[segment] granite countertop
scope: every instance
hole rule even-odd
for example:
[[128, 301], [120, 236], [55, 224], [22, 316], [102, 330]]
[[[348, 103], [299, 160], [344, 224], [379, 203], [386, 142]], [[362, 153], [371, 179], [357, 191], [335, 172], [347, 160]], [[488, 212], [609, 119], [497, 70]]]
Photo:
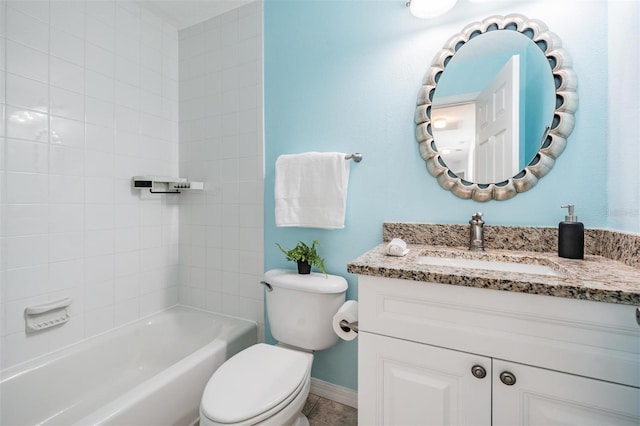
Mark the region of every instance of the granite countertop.
[[[373, 276], [500, 290], [640, 306], [640, 269], [625, 264], [599, 255], [586, 255], [584, 260], [564, 259], [551, 252], [488, 249], [484, 252], [470, 252], [467, 248], [421, 244], [408, 244], [409, 252], [405, 257], [386, 256], [386, 243], [382, 243], [347, 264], [349, 273]], [[485, 260], [499, 260], [517, 263], [524, 263], [544, 265], [558, 272], [558, 276], [553, 276], [458, 267], [454, 266], [437, 266], [418, 263], [418, 257], [423, 255], [435, 257], [462, 258]]]

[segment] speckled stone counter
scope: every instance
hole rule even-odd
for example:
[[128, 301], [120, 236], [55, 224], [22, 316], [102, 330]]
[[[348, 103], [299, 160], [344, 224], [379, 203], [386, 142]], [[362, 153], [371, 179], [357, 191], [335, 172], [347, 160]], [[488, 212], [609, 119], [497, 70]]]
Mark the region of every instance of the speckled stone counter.
[[[387, 242], [382, 243], [349, 263], [347, 269], [350, 273], [437, 283], [589, 300], [640, 306], [640, 236], [601, 230], [588, 230], [585, 234], [585, 260], [566, 259], [558, 257], [556, 251], [557, 231], [553, 228], [485, 227], [485, 252], [472, 252], [468, 250], [468, 226], [390, 223], [384, 223], [383, 238], [387, 241], [395, 237], [404, 239], [411, 251], [404, 257], [386, 256]], [[501, 272], [490, 270], [419, 264], [418, 257], [426, 255], [433, 257], [460, 258], [544, 265], [558, 272], [558, 277], [517, 272]]]

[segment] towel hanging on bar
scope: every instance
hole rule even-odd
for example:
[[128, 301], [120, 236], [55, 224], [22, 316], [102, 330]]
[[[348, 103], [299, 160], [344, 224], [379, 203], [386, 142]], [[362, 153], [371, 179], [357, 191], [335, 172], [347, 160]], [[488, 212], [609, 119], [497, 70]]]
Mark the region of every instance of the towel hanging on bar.
[[280, 155], [276, 161], [275, 186], [275, 219], [277, 227], [305, 227], [329, 229], [337, 229], [344, 228], [346, 206], [347, 188], [349, 176], [350, 162], [346, 161], [348, 154], [335, 152], [306, 152], [308, 153]]

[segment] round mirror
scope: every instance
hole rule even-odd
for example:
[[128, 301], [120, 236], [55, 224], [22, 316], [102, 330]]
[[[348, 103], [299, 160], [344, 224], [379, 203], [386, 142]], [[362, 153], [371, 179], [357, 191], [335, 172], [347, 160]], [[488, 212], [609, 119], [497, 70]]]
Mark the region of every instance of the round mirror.
[[570, 66], [569, 55], [561, 49], [558, 37], [549, 31], [542, 22], [528, 19], [521, 15], [511, 15], [504, 17], [496, 16], [469, 25], [449, 40], [435, 58], [423, 81], [416, 111], [416, 135], [429, 172], [436, 177], [443, 188], [450, 190], [458, 197], [482, 201], [507, 199], [534, 186], [550, 169], [566, 145], [566, 139], [573, 129], [574, 121], [573, 114], [577, 106], [577, 79]]

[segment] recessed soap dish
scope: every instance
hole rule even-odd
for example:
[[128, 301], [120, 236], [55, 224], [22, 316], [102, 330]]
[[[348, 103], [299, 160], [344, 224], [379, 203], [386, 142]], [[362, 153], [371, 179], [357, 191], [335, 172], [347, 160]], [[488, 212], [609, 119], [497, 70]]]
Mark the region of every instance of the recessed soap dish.
[[68, 308], [72, 302], [72, 299], [68, 298], [64, 298], [38, 305], [30, 306], [26, 307], [24, 312], [25, 320], [25, 327], [27, 333], [39, 331], [52, 327], [66, 323], [69, 319]]

